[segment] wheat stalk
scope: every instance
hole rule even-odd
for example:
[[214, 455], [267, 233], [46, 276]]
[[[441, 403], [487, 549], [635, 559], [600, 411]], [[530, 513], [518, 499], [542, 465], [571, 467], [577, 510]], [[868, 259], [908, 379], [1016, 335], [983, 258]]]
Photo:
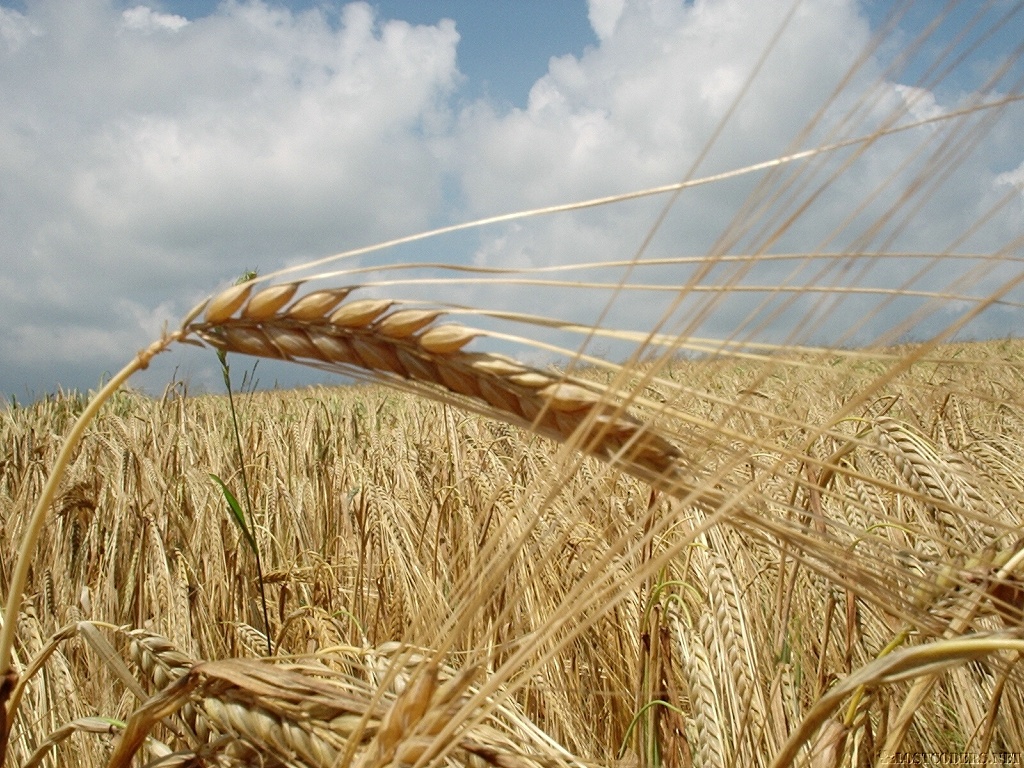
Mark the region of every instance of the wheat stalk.
[[204, 314], [201, 322], [187, 323], [180, 333], [197, 336], [223, 351], [325, 366], [338, 370], [361, 369], [377, 377], [412, 382], [471, 401], [509, 421], [612, 462], [647, 481], [683, 496], [694, 488], [685, 481], [680, 451], [649, 422], [642, 421], [625, 411], [625, 396], [586, 380], [547, 373], [497, 354], [464, 352], [463, 347], [484, 332], [452, 324], [436, 324], [440, 311], [404, 308], [389, 312], [393, 301], [369, 299], [344, 302], [352, 288], [319, 290], [292, 301], [301, 284], [274, 285], [251, 295], [253, 284], [226, 289], [192, 314]]

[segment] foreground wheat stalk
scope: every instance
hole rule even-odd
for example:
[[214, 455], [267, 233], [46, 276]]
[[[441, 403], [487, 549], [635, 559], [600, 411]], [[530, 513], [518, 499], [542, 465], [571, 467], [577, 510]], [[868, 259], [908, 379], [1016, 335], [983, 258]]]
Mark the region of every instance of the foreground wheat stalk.
[[377, 299], [344, 301], [352, 289], [319, 290], [289, 303], [300, 287], [299, 282], [266, 288], [252, 295], [250, 284], [231, 289], [209, 301], [202, 322], [187, 325], [181, 333], [193, 334], [224, 351], [330, 367], [340, 371], [361, 369], [386, 379], [399, 379], [435, 388], [495, 410], [512, 423], [527, 427], [560, 442], [573, 442], [591, 455], [628, 466], [633, 473], [652, 483], [677, 489], [684, 472], [678, 450], [649, 424], [631, 416], [610, 391], [585, 381], [549, 374], [495, 354], [464, 352], [463, 348], [482, 332], [456, 325], [436, 323], [440, 311], [413, 309], [390, 310], [394, 302]]

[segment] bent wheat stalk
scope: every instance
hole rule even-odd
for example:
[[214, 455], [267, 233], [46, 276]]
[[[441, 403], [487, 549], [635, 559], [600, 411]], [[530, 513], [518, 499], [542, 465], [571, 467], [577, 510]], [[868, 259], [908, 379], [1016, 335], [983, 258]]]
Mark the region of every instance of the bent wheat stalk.
[[561, 442], [570, 442], [597, 457], [619, 464], [648, 482], [677, 490], [681, 479], [680, 452], [670, 441], [655, 432], [654, 427], [630, 415], [615, 392], [587, 381], [549, 374], [497, 354], [465, 352], [462, 348], [483, 332], [457, 325], [436, 324], [440, 311], [404, 308], [389, 312], [394, 302], [375, 298], [344, 302], [352, 289], [320, 290], [289, 303], [301, 285], [297, 283], [268, 287], [251, 296], [251, 284], [223, 292], [207, 304], [202, 321], [188, 325], [183, 330], [224, 351], [326, 366], [337, 369], [362, 369], [376, 376], [401, 379], [447, 392], [493, 409], [506, 419]]

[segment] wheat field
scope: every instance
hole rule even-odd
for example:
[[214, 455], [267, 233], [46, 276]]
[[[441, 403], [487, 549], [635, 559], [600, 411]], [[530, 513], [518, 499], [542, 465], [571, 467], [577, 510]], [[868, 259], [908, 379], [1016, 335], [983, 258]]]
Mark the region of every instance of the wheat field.
[[[980, 762], [1016, 764], [1024, 757], [1021, 500], [1024, 495], [1024, 344], [1011, 338], [966, 340], [980, 317], [1018, 318], [1023, 231], [1011, 227], [978, 239], [986, 224], [1020, 203], [1019, 188], [980, 204], [972, 223], [929, 250], [899, 250], [900, 236], [1022, 94], [1018, 49], [980, 79], [959, 110], [923, 116], [849, 77], [783, 156], [716, 176], [689, 175], [677, 184], [454, 226], [258, 276], [217, 291], [92, 395], [62, 393], [0, 412], [0, 579], [6, 599], [0, 648], [1, 754], [10, 765], [283, 766], [848, 766]], [[636, 251], [532, 270], [388, 259], [389, 248], [480, 227], [564, 219], [650, 197], [664, 204]], [[175, 380], [156, 396], [124, 387], [131, 375], [182, 344], [206, 346], [238, 375], [255, 357], [291, 361], [354, 378], [345, 386], [208, 395]], [[646, 251], [690, 190], [729, 182], [726, 176], [756, 178], [744, 203], [704, 254]], [[803, 214], [896, 135], [912, 138], [905, 161], [865, 198], [849, 201], [823, 240], [789, 250]], [[909, 46], [933, 57], [915, 81], [923, 88], [966, 66], [962, 45], [1014, 27], [1012, 14], [989, 9], [964, 43], [938, 48], [927, 29]], [[572, 299], [585, 317], [531, 314], [498, 304], [496, 291], [524, 285]]]

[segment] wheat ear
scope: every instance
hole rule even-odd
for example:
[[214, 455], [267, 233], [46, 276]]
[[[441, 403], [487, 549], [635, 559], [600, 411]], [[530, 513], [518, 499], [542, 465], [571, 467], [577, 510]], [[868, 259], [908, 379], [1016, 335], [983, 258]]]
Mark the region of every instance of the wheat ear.
[[484, 332], [457, 325], [436, 323], [441, 311], [418, 309], [391, 310], [395, 302], [378, 299], [345, 300], [353, 288], [319, 290], [293, 301], [302, 283], [274, 285], [252, 293], [252, 282], [225, 290], [191, 313], [203, 320], [185, 324], [181, 333], [196, 336], [222, 351], [279, 359], [343, 370], [363, 370], [375, 376], [412, 383], [435, 393], [439, 391], [470, 401], [510, 421], [618, 465], [642, 479], [678, 495], [691, 491], [682, 475], [681, 454], [677, 447], [647, 424], [629, 414], [616, 393], [591, 382], [553, 375], [497, 354], [465, 352], [462, 348]]

